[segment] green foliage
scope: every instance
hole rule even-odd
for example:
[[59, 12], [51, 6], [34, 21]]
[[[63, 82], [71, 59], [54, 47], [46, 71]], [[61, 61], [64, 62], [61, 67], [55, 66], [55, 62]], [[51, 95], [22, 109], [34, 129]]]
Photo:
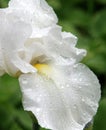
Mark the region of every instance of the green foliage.
[[97, 115], [96, 114], [94, 125], [93, 127], [95, 128], [92, 130], [106, 130], [106, 98], [105, 98], [101, 100], [100, 104]]
[[8, 6], [8, 1], [10, 0], [0, 0], [0, 8], [4, 8]]
[[[98, 76], [100, 80], [102, 87], [102, 99], [100, 102], [100, 106], [94, 121], [93, 130], [106, 130], [106, 123], [105, 125], [106, 119], [106, 7], [106, 0], [65, 0], [47, 0], [48, 2], [54, 9], [59, 18], [59, 24], [63, 26], [63, 30], [71, 32], [77, 36], [79, 38], [77, 47], [81, 48], [85, 48], [88, 52], [87, 56], [86, 56], [82, 62], [88, 65]], [[32, 126], [31, 118], [30, 117], [28, 113], [23, 110], [21, 102], [21, 93], [19, 87], [19, 85], [17, 79], [14, 79], [8, 76], [9, 75], [4, 75], [4, 76], [0, 78], [0, 130], [31, 130]], [[0, 0], [0, 7], [6, 7], [9, 0]], [[44, 130], [46, 129], [40, 128], [40, 130]], [[91, 129], [90, 127], [89, 130]]]
[[23, 110], [21, 103], [21, 93], [19, 87], [18, 80], [7, 75], [3, 75], [5, 76], [0, 77], [0, 130], [31, 130], [32, 126], [31, 118], [29, 117], [28, 113]]

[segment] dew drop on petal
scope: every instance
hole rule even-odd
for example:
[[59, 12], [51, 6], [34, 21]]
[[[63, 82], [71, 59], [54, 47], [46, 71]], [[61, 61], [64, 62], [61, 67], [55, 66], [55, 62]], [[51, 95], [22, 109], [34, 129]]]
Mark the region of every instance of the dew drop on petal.
[[66, 87], [69, 88], [71, 86], [68, 84], [66, 84]]
[[39, 97], [37, 97], [36, 101], [39, 103], [41, 100], [41, 98]]
[[37, 113], [40, 111], [40, 108], [38, 108], [36, 109]]
[[72, 107], [75, 109], [78, 107], [75, 105]]
[[90, 95], [92, 96], [90, 97], [94, 99], [96, 97], [94, 95]]
[[81, 78], [79, 79], [80, 83], [83, 79]]
[[88, 86], [90, 84], [86, 83], [85, 86]]
[[81, 102], [85, 102], [85, 99], [84, 98], [80, 99], [83, 101]]
[[24, 78], [22, 81], [23, 84], [27, 84], [28, 83], [27, 79]]
[[83, 116], [86, 116], [86, 113], [83, 113]]
[[60, 85], [63, 90], [64, 86], [65, 85]]
[[79, 86], [79, 90], [80, 89], [83, 87]]

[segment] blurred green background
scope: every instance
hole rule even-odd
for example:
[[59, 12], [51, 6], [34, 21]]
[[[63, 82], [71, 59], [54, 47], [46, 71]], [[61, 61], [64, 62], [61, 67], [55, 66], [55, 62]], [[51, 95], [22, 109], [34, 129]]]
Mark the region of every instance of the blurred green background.
[[[59, 18], [59, 24], [63, 26], [63, 30], [71, 32], [77, 36], [79, 38], [77, 46], [80, 48], [85, 48], [88, 52], [87, 56], [86, 56], [82, 62], [89, 66], [95, 73], [98, 77], [100, 81], [102, 88], [102, 97], [101, 99], [99, 108], [94, 120], [93, 129], [94, 130], [106, 130], [106, 0], [47, 0], [48, 2], [54, 9]], [[5, 76], [0, 77], [0, 130], [31, 130], [32, 128], [32, 121], [28, 113], [24, 111], [22, 106], [21, 99], [22, 97], [19, 85], [17, 79], [11, 77], [7, 75], [3, 75]], [[9, 0], [0, 0], [0, 8], [7, 7], [8, 3]], [[40, 130], [45, 130], [38, 126], [36, 122], [35, 124], [35, 130], [38, 130], [37, 126]]]

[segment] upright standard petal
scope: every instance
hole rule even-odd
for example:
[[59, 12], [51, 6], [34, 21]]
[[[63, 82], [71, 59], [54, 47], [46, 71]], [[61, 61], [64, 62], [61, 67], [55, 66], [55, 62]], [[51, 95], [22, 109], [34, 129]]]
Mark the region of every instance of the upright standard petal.
[[82, 60], [82, 59], [86, 54], [86, 50], [82, 49], [77, 49], [79, 48], [75, 47], [77, 42], [77, 37], [70, 33], [62, 32], [62, 28], [60, 26], [56, 25], [57, 26], [52, 26], [48, 31], [42, 38], [43, 39], [43, 43], [48, 51], [50, 51], [55, 60], [56, 64], [73, 64], [77, 63]]
[[98, 81], [95, 75], [85, 66], [81, 64], [76, 64], [78, 65], [70, 66], [55, 66], [55, 68], [53, 68], [53, 71], [49, 71], [46, 76], [44, 75], [46, 70], [46, 69], [41, 70], [39, 71], [43, 71], [43, 76], [41, 73], [31, 74], [27, 74], [21, 75], [19, 79], [22, 92], [23, 96], [23, 101], [24, 109], [30, 111], [34, 112], [33, 113], [36, 117], [40, 125], [43, 127], [54, 130], [83, 130], [83, 129], [87, 122], [89, 122], [95, 114], [97, 110], [98, 104], [98, 102], [100, 98], [100, 86]]
[[25, 49], [24, 44], [27, 39], [28, 39], [31, 34], [31, 29], [30, 25], [26, 23], [15, 18], [11, 17], [12, 16], [7, 14], [3, 11], [1, 12], [0, 27], [0, 48], [2, 59], [2, 70], [3, 70], [11, 75], [16, 75], [17, 72], [20, 71], [24, 73], [33, 72], [35, 69], [28, 63], [24, 61]]
[[22, 1], [18, 0], [11, 0], [9, 3], [9, 7], [11, 11], [12, 8], [15, 12], [19, 12], [16, 14], [19, 14], [22, 19], [24, 19], [27, 23], [28, 21], [32, 24], [33, 28], [42, 28], [50, 26], [53, 24], [53, 25], [57, 23], [58, 19], [57, 21], [57, 17], [52, 8], [52, 7], [49, 6], [45, 0], [20, 0]]

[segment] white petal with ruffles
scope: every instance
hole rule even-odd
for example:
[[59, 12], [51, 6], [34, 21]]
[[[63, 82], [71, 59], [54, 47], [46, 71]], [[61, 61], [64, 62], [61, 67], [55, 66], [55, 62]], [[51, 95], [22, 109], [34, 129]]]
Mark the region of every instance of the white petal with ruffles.
[[21, 75], [19, 79], [22, 92], [23, 96], [23, 101], [24, 109], [30, 111], [34, 112], [33, 113], [36, 117], [40, 125], [43, 127], [54, 130], [83, 130], [83, 129], [87, 122], [89, 122], [95, 114], [97, 110], [98, 104], [98, 102], [100, 98], [100, 86], [98, 81], [95, 75], [84, 65], [80, 64], [77, 64], [73, 66], [55, 66], [53, 67], [56, 73], [52, 73], [49, 78], [45, 76], [38, 73], [34, 74], [25, 74]]
[[56, 64], [72, 64], [77, 63], [82, 60], [82, 59], [86, 54], [86, 50], [82, 49], [79, 49], [75, 47], [75, 46], [77, 42], [77, 37], [70, 33], [64, 32], [62, 32], [62, 28], [61, 27], [56, 25], [56, 26], [51, 27], [48, 31], [42, 38], [43, 40], [43, 44], [44, 44], [46, 49], [50, 52], [53, 57], [52, 59], [52, 61], [53, 59]]
[[31, 37], [34, 37], [39, 34], [39, 35], [43, 32], [45, 32], [45, 28], [51, 27], [51, 26], [56, 24], [58, 21], [57, 17], [52, 8], [52, 7], [49, 6], [45, 0], [20, 0], [22, 1], [18, 0], [11, 0], [9, 3], [9, 8], [10, 12], [12, 12], [18, 17], [24, 21], [30, 23], [32, 27], [33, 30], [32, 33]]
[[28, 63], [24, 61], [24, 57], [26, 52], [24, 45], [24, 44], [29, 37], [31, 33], [31, 26], [28, 24], [15, 18], [9, 17], [12, 16], [4, 13], [6, 12], [2, 11], [0, 13], [1, 14], [0, 25], [0, 48], [1, 54], [0, 58], [2, 62], [0, 62], [1, 67], [2, 65], [2, 70], [3, 70], [11, 75], [15, 75], [18, 71], [20, 71], [24, 73], [33, 72], [35, 72], [35, 69]]
[[[18, 0], [11, 0], [9, 3], [9, 8], [14, 9], [18, 9], [19, 12], [19, 8], [24, 14], [24, 12], [28, 13], [27, 15], [28, 17], [30, 13], [31, 16], [30, 16], [32, 19], [33, 21], [34, 19], [33, 23], [35, 20], [35, 24], [37, 22], [36, 20], [40, 20], [38, 21], [42, 24], [39, 26], [46, 25], [56, 24], [58, 20], [57, 21], [57, 17], [55, 13], [52, 8], [52, 6], [51, 8], [45, 0], [20, 0], [22, 1]], [[46, 23], [43, 22], [46, 21]], [[25, 17], [24, 15], [23, 17]]]

